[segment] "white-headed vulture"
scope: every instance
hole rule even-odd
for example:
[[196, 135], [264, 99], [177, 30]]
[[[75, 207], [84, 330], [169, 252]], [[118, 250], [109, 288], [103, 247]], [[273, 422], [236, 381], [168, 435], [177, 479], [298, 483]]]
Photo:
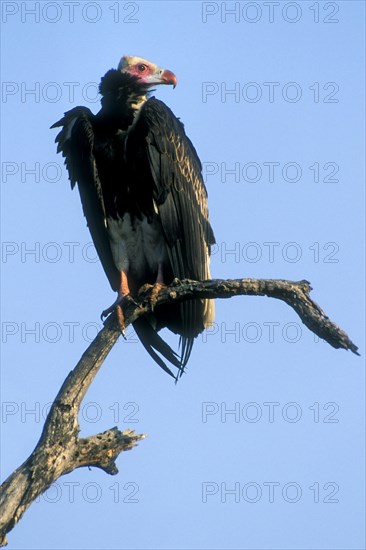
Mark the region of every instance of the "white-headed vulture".
[[[112, 289], [118, 292], [118, 297], [113, 307], [118, 307], [123, 298], [136, 296], [140, 288], [146, 284], [156, 285], [169, 284], [175, 279], [206, 280], [210, 278], [209, 259], [211, 245], [215, 242], [208, 216], [207, 195], [201, 172], [201, 164], [195, 149], [185, 132], [183, 125], [165, 104], [149, 94], [151, 87], [161, 84], [176, 85], [176, 76], [139, 57], [123, 56], [116, 70], [110, 69], [100, 82], [101, 109], [95, 116], [87, 107], [77, 107], [65, 113], [64, 117], [51, 127], [63, 127], [55, 140], [64, 157], [72, 187], [78, 184], [83, 209], [94, 244]], [[134, 324], [135, 331], [148, 352], [163, 369], [172, 374], [161, 356], [178, 368], [178, 376], [182, 374], [191, 353], [194, 338], [214, 322], [214, 302], [210, 300], [191, 300], [154, 308], [153, 314], [139, 318]], [[165, 327], [181, 336], [180, 358], [156, 332]]]

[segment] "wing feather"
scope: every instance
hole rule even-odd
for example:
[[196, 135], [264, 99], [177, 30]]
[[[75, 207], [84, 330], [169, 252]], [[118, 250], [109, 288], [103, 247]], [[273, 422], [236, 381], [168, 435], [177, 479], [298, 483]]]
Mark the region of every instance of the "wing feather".
[[[135, 177], [138, 182], [148, 168], [152, 181], [154, 198], [168, 247], [168, 253], [174, 277], [201, 280], [210, 279], [209, 261], [210, 249], [215, 240], [208, 216], [207, 193], [201, 173], [202, 167], [194, 146], [186, 135], [182, 124], [165, 104], [155, 98], [151, 98], [142, 107], [137, 120], [128, 135], [126, 142], [126, 158], [135, 168]], [[206, 300], [193, 300], [179, 304], [183, 329], [181, 345], [183, 367], [188, 360], [192, 348], [193, 340], [206, 326], [212, 324], [214, 316], [213, 302]]]
[[113, 290], [118, 290], [119, 280], [119, 273], [115, 265], [112, 254], [106, 224], [106, 215], [102, 189], [93, 148], [95, 135], [93, 125], [94, 116], [88, 108], [82, 107], [76, 107], [66, 113], [62, 119], [54, 124], [51, 128], [62, 127], [55, 140], [58, 145], [58, 150], [64, 156], [72, 188], [77, 181], [84, 214], [97, 252]]

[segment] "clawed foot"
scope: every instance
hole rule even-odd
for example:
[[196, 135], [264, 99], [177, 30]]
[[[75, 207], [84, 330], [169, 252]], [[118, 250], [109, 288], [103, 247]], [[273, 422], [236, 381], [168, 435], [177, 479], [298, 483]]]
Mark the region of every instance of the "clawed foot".
[[102, 321], [109, 315], [121, 304], [125, 297], [126, 296], [118, 296], [114, 303], [109, 307], [101, 312], [101, 319]]
[[158, 295], [160, 291], [165, 285], [157, 282], [153, 285], [149, 299], [152, 311], [153, 311], [156, 305]]
[[124, 319], [124, 315], [122, 307], [122, 303], [128, 301], [132, 301], [136, 306], [137, 304], [133, 298], [129, 295], [124, 295], [126, 296], [120, 295], [122, 296], [118, 296], [115, 302], [101, 313], [101, 318], [102, 320], [115, 311], [116, 312], [117, 320], [119, 327], [124, 338], [125, 338], [125, 331], [126, 329]]
[[153, 311], [156, 305], [158, 295], [160, 291], [165, 285], [157, 281], [154, 285], [148, 284], [143, 285], [139, 290], [138, 295], [140, 296], [144, 296], [142, 295], [146, 294], [149, 290], [150, 292], [149, 300], [152, 311]]
[[149, 290], [153, 288], [154, 285], [147, 283], [140, 287], [140, 289], [138, 291], [138, 296], [141, 297], [146, 294]]
[[117, 321], [123, 337], [126, 339], [125, 332], [125, 326], [123, 310], [120, 304], [117, 304], [115, 308], [116, 311]]

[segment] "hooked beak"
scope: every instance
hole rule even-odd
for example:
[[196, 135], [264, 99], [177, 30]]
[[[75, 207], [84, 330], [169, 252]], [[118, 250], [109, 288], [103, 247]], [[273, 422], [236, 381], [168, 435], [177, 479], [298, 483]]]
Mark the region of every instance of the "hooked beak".
[[173, 89], [176, 87], [177, 83], [177, 79], [175, 75], [172, 71], [168, 70], [164, 70], [161, 75], [161, 82], [162, 84], [173, 85]]
[[144, 82], [152, 86], [159, 85], [173, 85], [173, 88], [175, 88], [177, 83], [177, 79], [175, 75], [172, 71], [158, 68], [151, 76], [145, 77]]

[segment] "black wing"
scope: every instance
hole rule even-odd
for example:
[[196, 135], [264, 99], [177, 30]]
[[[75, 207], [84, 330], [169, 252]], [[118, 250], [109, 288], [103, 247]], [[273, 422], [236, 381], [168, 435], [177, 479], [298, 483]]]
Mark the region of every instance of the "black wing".
[[[165, 104], [155, 98], [151, 98], [144, 105], [133, 128], [129, 131], [126, 143], [126, 158], [135, 180], [139, 181], [149, 173], [152, 182], [154, 200], [161, 222], [168, 248], [169, 257], [174, 277], [181, 279], [186, 278], [197, 280], [205, 280], [210, 278], [209, 262], [210, 246], [216, 241], [208, 218], [207, 195], [201, 172], [202, 167], [194, 146], [186, 135], [182, 124]], [[188, 360], [194, 339], [204, 328], [213, 323], [214, 309], [214, 302], [207, 300], [192, 300], [180, 304], [182, 347], [182, 362], [183, 368]]]
[[63, 127], [55, 140], [58, 144], [57, 152], [62, 152], [68, 170], [72, 189], [77, 181], [83, 209], [91, 235], [99, 257], [113, 290], [118, 291], [120, 277], [112, 256], [106, 223], [106, 216], [101, 184], [93, 149], [95, 136], [93, 126], [94, 116], [90, 110], [84, 107], [76, 107], [66, 113], [62, 119], [54, 124], [51, 128]]
[[[95, 136], [93, 125], [95, 117], [90, 110], [84, 107], [77, 107], [65, 113], [63, 118], [50, 127], [63, 127], [55, 139], [58, 145], [57, 152], [62, 152], [68, 170], [72, 188], [78, 183], [83, 210], [97, 252], [113, 290], [119, 290], [120, 274], [115, 265], [111, 250], [106, 221], [106, 215], [101, 183], [99, 177], [96, 159], [94, 154]], [[154, 350], [160, 353], [177, 368], [181, 370], [181, 364], [173, 350], [158, 335], [147, 319], [141, 317], [133, 325], [143, 345], [150, 355], [165, 371], [174, 376], [170, 370]]]

